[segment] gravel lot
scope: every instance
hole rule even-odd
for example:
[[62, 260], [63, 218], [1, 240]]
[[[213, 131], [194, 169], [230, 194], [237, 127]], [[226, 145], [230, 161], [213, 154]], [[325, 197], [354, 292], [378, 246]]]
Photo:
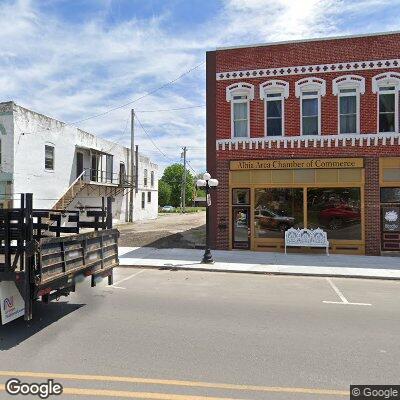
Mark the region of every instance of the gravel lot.
[[121, 234], [119, 242], [119, 246], [136, 247], [140, 247], [145, 246], [159, 248], [192, 248], [204, 246], [205, 238], [205, 211], [196, 213], [180, 214], [176, 213], [166, 214], [159, 214], [158, 218], [154, 220], [139, 221], [132, 223], [119, 225], [117, 228], [120, 230]]

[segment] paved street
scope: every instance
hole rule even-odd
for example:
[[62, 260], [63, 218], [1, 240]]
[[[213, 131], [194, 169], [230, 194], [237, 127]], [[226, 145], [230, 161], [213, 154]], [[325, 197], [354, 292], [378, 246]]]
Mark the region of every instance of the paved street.
[[[73, 398], [78, 393], [80, 399], [103, 397], [175, 400], [201, 400], [210, 399], [346, 399], [349, 383], [399, 383], [400, 357], [400, 282], [395, 281], [277, 276], [121, 268], [116, 271], [114, 287], [100, 286], [91, 290], [87, 281], [66, 300], [36, 307], [34, 321], [28, 325], [20, 320], [0, 328], [0, 385], [12, 375], [27, 382], [34, 381], [42, 382], [52, 377], [66, 388], [64, 398]], [[0, 399], [11, 398], [0, 386]]]

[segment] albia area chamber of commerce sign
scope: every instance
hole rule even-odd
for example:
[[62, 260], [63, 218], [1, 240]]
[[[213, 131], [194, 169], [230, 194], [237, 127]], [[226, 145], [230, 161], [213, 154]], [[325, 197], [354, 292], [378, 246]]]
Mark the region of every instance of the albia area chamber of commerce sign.
[[323, 159], [287, 159], [265, 160], [254, 160], [232, 161], [230, 163], [230, 169], [234, 170], [271, 169], [275, 170], [290, 169], [325, 169], [348, 168], [363, 168], [363, 158], [325, 158]]

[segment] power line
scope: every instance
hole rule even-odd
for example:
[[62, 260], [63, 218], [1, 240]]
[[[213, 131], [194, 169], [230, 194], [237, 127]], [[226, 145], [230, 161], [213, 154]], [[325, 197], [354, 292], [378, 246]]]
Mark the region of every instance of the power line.
[[191, 109], [198, 108], [202, 108], [206, 106], [205, 104], [201, 105], [191, 106], [186, 107], [176, 108], [167, 109], [151, 110], [134, 110], [137, 112], [147, 113], [162, 112], [174, 111]]
[[117, 106], [98, 114], [90, 116], [86, 118], [73, 122], [69, 123], [73, 125], [95, 118], [106, 115], [116, 110], [123, 108], [136, 102], [170, 85], [174, 83], [191, 72], [195, 70], [201, 66], [206, 62], [204, 61], [203, 61], [180, 75], [176, 78], [154, 89], [135, 99], [124, 104]]
[[143, 131], [146, 135], [153, 145], [160, 153], [161, 154], [167, 159], [172, 162], [174, 162], [175, 161], [170, 158], [158, 147], [149, 134], [142, 124], [136, 114], [136, 119], [138, 122]]
[[186, 161], [186, 162], [189, 167], [194, 173], [195, 175], [199, 175], [198, 174], [196, 171], [191, 165], [189, 161]]

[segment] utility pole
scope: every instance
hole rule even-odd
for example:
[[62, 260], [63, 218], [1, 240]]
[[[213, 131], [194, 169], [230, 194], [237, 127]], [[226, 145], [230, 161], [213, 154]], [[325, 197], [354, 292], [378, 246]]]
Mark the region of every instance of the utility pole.
[[134, 183], [135, 170], [134, 167], [135, 154], [134, 139], [134, 123], [135, 113], [133, 108], [131, 111], [131, 136], [130, 157], [130, 177], [131, 182], [129, 208], [129, 221], [132, 222], [133, 220], [133, 211], [134, 185], [135, 184], [137, 190], [137, 186], [138, 182], [137, 181]]
[[184, 165], [183, 178], [182, 195], [183, 213], [185, 213], [186, 191], [186, 154], [187, 148], [185, 147], [187, 146], [183, 147], [183, 167]]

